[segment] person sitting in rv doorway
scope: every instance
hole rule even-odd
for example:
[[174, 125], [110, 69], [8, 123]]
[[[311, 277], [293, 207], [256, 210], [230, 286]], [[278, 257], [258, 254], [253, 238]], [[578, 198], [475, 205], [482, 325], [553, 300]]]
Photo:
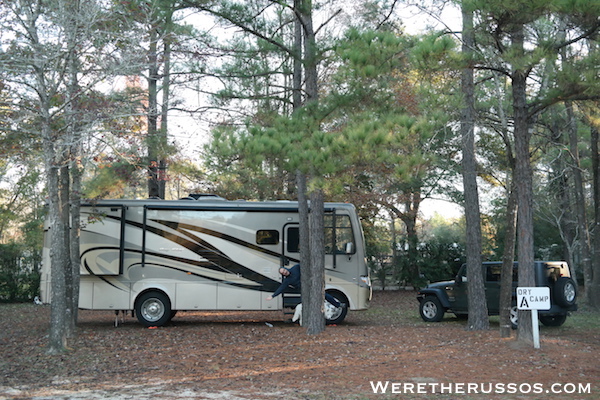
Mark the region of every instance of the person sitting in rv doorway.
[[[266, 298], [266, 300], [270, 300], [291, 288], [296, 289], [299, 293], [301, 290], [301, 273], [300, 264], [297, 264], [292, 267], [288, 269], [284, 267], [279, 268], [279, 272], [284, 278], [278, 289], [271, 295]], [[335, 297], [325, 292], [325, 300], [329, 302], [332, 305], [337, 308], [341, 307], [343, 305]]]

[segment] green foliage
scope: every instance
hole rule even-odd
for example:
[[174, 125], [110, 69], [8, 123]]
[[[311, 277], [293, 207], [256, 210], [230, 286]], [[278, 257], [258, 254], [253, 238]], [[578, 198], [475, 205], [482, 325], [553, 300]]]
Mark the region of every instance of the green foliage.
[[437, 213], [429, 220], [425, 224], [425, 231], [423, 235], [422, 242], [419, 246], [419, 269], [424, 279], [431, 282], [453, 278], [462, 264], [466, 259], [466, 249], [464, 220], [460, 220], [446, 219]]
[[40, 274], [39, 276], [40, 262], [39, 254], [35, 254], [36, 249], [28, 249], [23, 245], [15, 243], [0, 244], [0, 302], [16, 302], [31, 301], [39, 292]]
[[411, 60], [417, 68], [429, 71], [444, 71], [451, 67], [459, 67], [459, 55], [456, 51], [457, 43], [452, 37], [438, 33], [432, 33], [421, 38], [412, 49], [411, 54]]
[[384, 289], [388, 282], [389, 276], [393, 275], [393, 271], [394, 267], [391, 261], [391, 253], [390, 245], [392, 242], [391, 233], [389, 227], [379, 224], [363, 223], [363, 227], [365, 235], [366, 245], [366, 253], [371, 277], [377, 281]]
[[[140, 183], [143, 179], [144, 170], [138, 166], [125, 161], [107, 162], [102, 161], [92, 176], [87, 179], [84, 183], [83, 193], [85, 198], [93, 199], [98, 198], [115, 198], [130, 197], [134, 198], [146, 191], [146, 188], [141, 186]], [[141, 193], [136, 193], [136, 189], [140, 189]]]

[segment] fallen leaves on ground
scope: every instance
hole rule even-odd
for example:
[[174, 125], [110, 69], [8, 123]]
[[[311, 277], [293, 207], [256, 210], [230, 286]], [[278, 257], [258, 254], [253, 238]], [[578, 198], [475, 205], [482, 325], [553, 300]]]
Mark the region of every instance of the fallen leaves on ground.
[[[374, 394], [371, 382], [454, 383], [541, 383], [547, 388], [556, 383], [591, 383], [592, 394], [572, 398], [594, 399], [599, 397], [600, 365], [600, 335], [596, 331], [571, 325], [569, 320], [560, 328], [541, 328], [541, 350], [520, 344], [513, 338], [500, 338], [496, 322], [489, 331], [466, 331], [466, 323], [449, 315], [440, 323], [425, 323], [419, 318], [415, 292], [409, 291], [375, 292], [369, 311], [350, 312], [344, 324], [328, 327], [320, 335], [308, 336], [303, 328], [288, 321], [291, 316], [278, 312], [180, 312], [168, 326], [152, 329], [145, 328], [129, 315], [115, 327], [115, 314], [102, 311], [80, 311], [78, 335], [69, 341], [69, 351], [56, 357], [46, 354], [50, 306], [23, 305], [2, 305], [2, 329], [0, 333], [0, 394], [14, 398], [53, 398], [58, 393], [92, 393], [100, 391], [110, 398], [143, 398], [162, 393], [162, 398], [209, 398], [208, 393], [229, 393], [222, 399], [267, 399], [284, 397], [290, 399], [349, 399], [382, 398]], [[409, 398], [428, 399], [424, 394], [408, 394]], [[496, 398], [486, 394], [485, 399]]]

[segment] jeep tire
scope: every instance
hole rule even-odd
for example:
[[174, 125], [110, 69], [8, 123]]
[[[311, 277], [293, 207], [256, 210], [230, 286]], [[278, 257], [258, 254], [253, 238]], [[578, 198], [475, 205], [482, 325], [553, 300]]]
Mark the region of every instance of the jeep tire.
[[539, 317], [540, 323], [541, 321], [543, 325], [551, 327], [555, 327], [563, 325], [568, 315], [564, 314], [559, 314], [557, 315], [540, 315]]
[[568, 277], [560, 277], [556, 282], [554, 288], [554, 301], [559, 305], [565, 307], [570, 307], [574, 305], [576, 301], [576, 297], [577, 293], [576, 285], [573, 279]]
[[437, 322], [441, 321], [444, 315], [445, 311], [440, 302], [438, 298], [430, 295], [425, 297], [420, 303], [419, 311], [421, 316], [424, 321], [429, 322]]

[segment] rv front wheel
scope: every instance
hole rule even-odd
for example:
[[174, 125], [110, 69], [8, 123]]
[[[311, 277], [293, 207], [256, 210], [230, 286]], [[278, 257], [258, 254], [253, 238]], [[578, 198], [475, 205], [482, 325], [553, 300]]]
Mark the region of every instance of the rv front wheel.
[[146, 326], [162, 326], [170, 320], [172, 314], [170, 300], [164, 293], [158, 292], [146, 292], [137, 299], [135, 308], [137, 319], [138, 317], [139, 322]]
[[331, 325], [336, 324], [340, 324], [345, 318], [347, 314], [348, 308], [348, 300], [342, 293], [335, 291], [326, 292], [333, 297], [341, 304], [340, 307], [336, 307], [332, 304], [325, 300], [324, 308], [325, 307], [326, 324]]

